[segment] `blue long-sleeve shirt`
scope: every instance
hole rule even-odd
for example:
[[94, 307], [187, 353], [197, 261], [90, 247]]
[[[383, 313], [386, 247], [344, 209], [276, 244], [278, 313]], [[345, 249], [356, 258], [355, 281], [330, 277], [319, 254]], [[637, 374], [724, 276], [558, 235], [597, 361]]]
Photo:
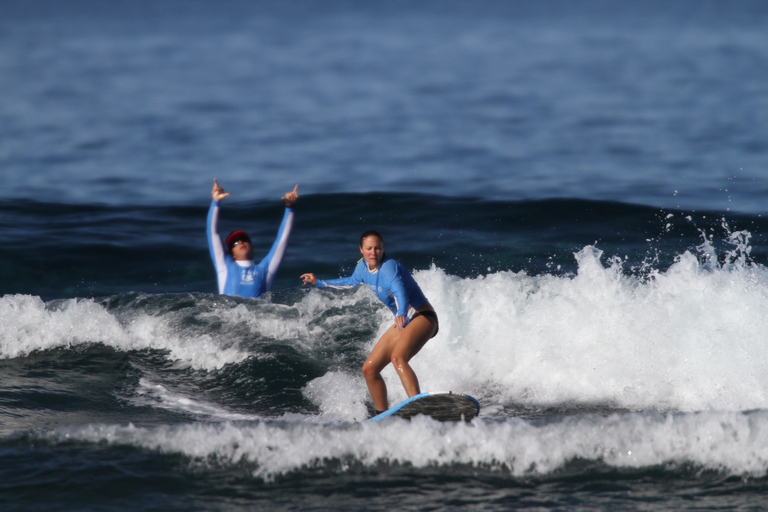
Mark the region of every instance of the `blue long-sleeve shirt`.
[[219, 207], [219, 202], [213, 200], [208, 213], [207, 226], [207, 235], [210, 254], [216, 270], [218, 289], [219, 293], [225, 295], [237, 295], [245, 297], [257, 297], [266, 292], [271, 290], [274, 279], [283, 257], [293, 225], [294, 213], [293, 208], [286, 208], [276, 239], [266, 257], [257, 264], [252, 260], [248, 261], [235, 261], [226, 249], [218, 231]]
[[356, 287], [362, 283], [366, 284], [387, 307], [392, 311], [395, 316], [405, 316], [408, 322], [416, 310], [428, 301], [420, 288], [411, 275], [402, 264], [385, 256], [377, 271], [371, 272], [364, 259], [360, 260], [351, 276], [332, 280], [317, 280], [317, 288], [334, 288], [339, 289]]

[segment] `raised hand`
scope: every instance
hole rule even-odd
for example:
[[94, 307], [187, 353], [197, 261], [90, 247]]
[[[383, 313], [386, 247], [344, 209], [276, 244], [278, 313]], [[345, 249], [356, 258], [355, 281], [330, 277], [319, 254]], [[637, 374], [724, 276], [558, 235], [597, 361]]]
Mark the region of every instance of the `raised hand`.
[[213, 200], [218, 202], [225, 198], [231, 194], [225, 192], [223, 188], [218, 184], [217, 179], [214, 178], [213, 183], [212, 196]]
[[293, 207], [297, 201], [299, 197], [298, 192], [298, 183], [292, 191], [285, 194], [282, 199], [287, 207]]

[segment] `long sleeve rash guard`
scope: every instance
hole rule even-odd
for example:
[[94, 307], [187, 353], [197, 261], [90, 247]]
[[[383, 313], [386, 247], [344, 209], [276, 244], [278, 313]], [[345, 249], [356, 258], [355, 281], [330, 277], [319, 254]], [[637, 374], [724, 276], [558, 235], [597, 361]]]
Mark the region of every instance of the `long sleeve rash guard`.
[[411, 275], [399, 261], [385, 258], [377, 271], [371, 272], [363, 258], [358, 263], [352, 276], [330, 280], [317, 280], [317, 288], [332, 288], [339, 289], [356, 287], [362, 283], [368, 285], [369, 289], [392, 311], [395, 316], [405, 316], [408, 322], [417, 309], [428, 301], [420, 288]]
[[293, 208], [286, 208], [276, 239], [266, 257], [256, 265], [254, 261], [235, 261], [225, 248], [218, 231], [219, 207], [219, 202], [212, 201], [209, 211], [207, 222], [207, 235], [210, 254], [216, 270], [219, 293], [225, 295], [237, 295], [245, 297], [257, 297], [266, 292], [271, 290], [274, 279], [283, 257], [293, 225], [294, 213]]

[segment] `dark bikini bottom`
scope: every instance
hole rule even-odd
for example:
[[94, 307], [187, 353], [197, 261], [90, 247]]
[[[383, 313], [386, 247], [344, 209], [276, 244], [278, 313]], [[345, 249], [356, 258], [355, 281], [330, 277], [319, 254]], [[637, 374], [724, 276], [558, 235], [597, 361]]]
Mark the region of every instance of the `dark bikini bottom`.
[[418, 316], [422, 316], [428, 319], [433, 319], [436, 328], [434, 333], [430, 338], [434, 338], [437, 334], [439, 330], [439, 323], [437, 315], [435, 311], [425, 310], [427, 311], [416, 312], [411, 319], [412, 320]]

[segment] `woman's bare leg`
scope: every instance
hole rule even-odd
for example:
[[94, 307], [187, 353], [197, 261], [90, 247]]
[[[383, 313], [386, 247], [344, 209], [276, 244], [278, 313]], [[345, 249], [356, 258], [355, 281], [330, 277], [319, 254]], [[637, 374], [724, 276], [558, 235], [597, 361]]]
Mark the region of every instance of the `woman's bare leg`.
[[362, 370], [371, 396], [377, 411], [384, 411], [388, 409], [388, 400], [386, 384], [380, 373], [391, 361], [391, 354], [397, 341], [398, 333], [396, 329], [392, 327], [385, 332], [372, 350], [363, 366]]
[[391, 355], [391, 361], [409, 398], [420, 393], [420, 388], [418, 378], [408, 363], [423, 347], [431, 337], [435, 330], [435, 326], [430, 320], [422, 316], [415, 318], [403, 329]]
[[415, 318], [401, 331], [392, 326], [379, 340], [363, 366], [363, 373], [376, 409], [382, 411], [388, 409], [388, 401], [386, 384], [380, 373], [391, 361], [409, 398], [420, 393], [418, 378], [408, 363], [419, 352], [434, 333], [435, 325], [425, 317], [421, 316]]

